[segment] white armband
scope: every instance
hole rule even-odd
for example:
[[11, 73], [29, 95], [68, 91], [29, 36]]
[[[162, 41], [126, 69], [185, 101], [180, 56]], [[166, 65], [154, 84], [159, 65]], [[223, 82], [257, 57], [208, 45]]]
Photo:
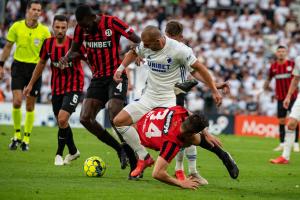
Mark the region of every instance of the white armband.
[[123, 72], [125, 68], [126, 67], [122, 64], [118, 67], [117, 71], [119, 72]]

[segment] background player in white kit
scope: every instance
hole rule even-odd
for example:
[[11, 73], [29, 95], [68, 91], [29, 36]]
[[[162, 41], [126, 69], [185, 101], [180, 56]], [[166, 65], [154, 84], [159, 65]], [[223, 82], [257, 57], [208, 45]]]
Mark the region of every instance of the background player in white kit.
[[[295, 138], [295, 131], [300, 120], [300, 94], [299, 92], [296, 100], [291, 110], [287, 124], [285, 126], [286, 132], [283, 150], [282, 155], [275, 159], [271, 159], [270, 162], [274, 164], [288, 164], [289, 162], [290, 156]], [[297, 56], [295, 60], [295, 66], [293, 72], [294, 77], [293, 78], [289, 88], [288, 93], [283, 103], [284, 108], [288, 109], [291, 99], [291, 97], [294, 92], [297, 88], [300, 80], [300, 56]]]
[[[140, 142], [137, 132], [131, 125], [143, 116], [147, 112], [156, 107], [170, 107], [176, 105], [176, 99], [173, 89], [175, 84], [182, 73], [181, 66], [191, 66], [194, 70], [199, 72], [207, 85], [212, 91], [212, 95], [218, 107], [222, 103], [222, 98], [216, 87], [210, 74], [205, 66], [199, 62], [187, 46], [179, 42], [164, 36], [157, 27], [151, 26], [147, 26], [143, 31], [141, 37], [143, 42], [134, 50], [130, 50], [127, 54], [114, 76], [115, 82], [119, 82], [123, 79], [120, 78], [123, 71], [129, 64], [135, 61], [138, 56], [146, 59], [146, 63], [149, 68], [149, 71], [146, 89], [140, 100], [126, 106], [114, 119], [114, 124], [123, 136], [126, 141], [134, 150], [137, 154], [139, 159], [137, 168], [143, 168], [152, 163], [150, 162], [153, 159], [147, 155], [147, 152]], [[155, 137], [156, 131], [154, 126], [153, 129], [149, 130], [149, 137]], [[130, 174], [133, 176], [138, 175], [133, 172]]]

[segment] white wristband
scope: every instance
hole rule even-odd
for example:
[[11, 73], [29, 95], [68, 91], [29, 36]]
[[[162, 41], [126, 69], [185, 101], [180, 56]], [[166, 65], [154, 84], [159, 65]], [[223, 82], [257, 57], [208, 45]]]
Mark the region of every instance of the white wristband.
[[123, 72], [125, 68], [123, 64], [122, 64], [118, 67], [117, 71], [119, 72]]

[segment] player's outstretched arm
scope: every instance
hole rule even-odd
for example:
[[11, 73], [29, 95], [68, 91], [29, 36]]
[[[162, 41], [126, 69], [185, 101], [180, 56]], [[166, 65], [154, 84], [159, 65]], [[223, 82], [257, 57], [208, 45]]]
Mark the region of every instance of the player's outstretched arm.
[[194, 64], [193, 64], [190, 66], [196, 70], [196, 71], [200, 73], [203, 79], [205, 84], [211, 89], [213, 97], [217, 106], [220, 106], [222, 102], [222, 97], [217, 89], [215, 84], [213, 80], [206, 67], [202, 63], [197, 60]]
[[134, 50], [130, 50], [127, 54], [126, 52], [125, 58], [123, 60], [121, 64], [116, 71], [114, 75], [114, 80], [118, 83], [119, 83], [123, 80], [122, 79], [121, 77], [122, 73], [128, 65], [135, 61], [138, 56]]
[[180, 181], [170, 176], [167, 172], [167, 168], [169, 164], [165, 159], [160, 156], [159, 156], [156, 161], [152, 175], [152, 177], [158, 180], [166, 183], [171, 185], [175, 185], [183, 188], [190, 189], [197, 189], [200, 185], [199, 180], [195, 179], [187, 179], [183, 181]]
[[23, 92], [23, 93], [25, 96], [29, 96], [30, 92], [31, 92], [32, 88], [35, 83], [39, 78], [41, 76], [44, 69], [46, 65], [46, 61], [42, 59], [40, 59], [34, 70], [30, 81], [26, 87], [25, 88]]
[[141, 38], [137, 35], [135, 34], [137, 33], [133, 32], [130, 34], [129, 35], [128, 39], [137, 44], [141, 42]]
[[[219, 83], [215, 82], [215, 84], [216, 88], [223, 91], [223, 94], [229, 94], [230, 92], [230, 87], [228, 82], [221, 82]], [[207, 84], [201, 74], [197, 71], [193, 71], [192, 73], [191, 71], [191, 75], [199, 81], [203, 82], [201, 83]]]

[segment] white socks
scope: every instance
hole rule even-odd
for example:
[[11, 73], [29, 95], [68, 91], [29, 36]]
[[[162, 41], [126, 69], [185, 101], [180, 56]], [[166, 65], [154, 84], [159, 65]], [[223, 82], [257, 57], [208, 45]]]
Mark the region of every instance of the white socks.
[[197, 173], [196, 163], [197, 157], [197, 149], [195, 145], [193, 145], [185, 149], [186, 156], [188, 159], [189, 174], [192, 174]]
[[181, 149], [176, 156], [176, 160], [175, 171], [180, 170], [184, 170], [183, 160], [184, 158], [184, 153], [185, 153], [188, 160], [189, 174], [196, 173], [197, 173], [196, 162], [197, 155], [197, 151], [196, 146], [193, 145], [184, 149]]
[[175, 171], [182, 170], [184, 170], [183, 162], [184, 156], [184, 150], [186, 149], [181, 148], [179, 152], [177, 154], [175, 158], [176, 162], [175, 169]]
[[290, 158], [290, 156], [292, 149], [295, 139], [295, 130], [290, 130], [286, 129], [285, 140], [282, 156], [286, 159], [289, 160]]
[[122, 135], [127, 144], [137, 153], [138, 157], [140, 160], [144, 160], [144, 159], [148, 153], [144, 146], [141, 143], [138, 133], [137, 133], [136, 129], [131, 126], [122, 126], [120, 127], [116, 127], [117, 129]]

